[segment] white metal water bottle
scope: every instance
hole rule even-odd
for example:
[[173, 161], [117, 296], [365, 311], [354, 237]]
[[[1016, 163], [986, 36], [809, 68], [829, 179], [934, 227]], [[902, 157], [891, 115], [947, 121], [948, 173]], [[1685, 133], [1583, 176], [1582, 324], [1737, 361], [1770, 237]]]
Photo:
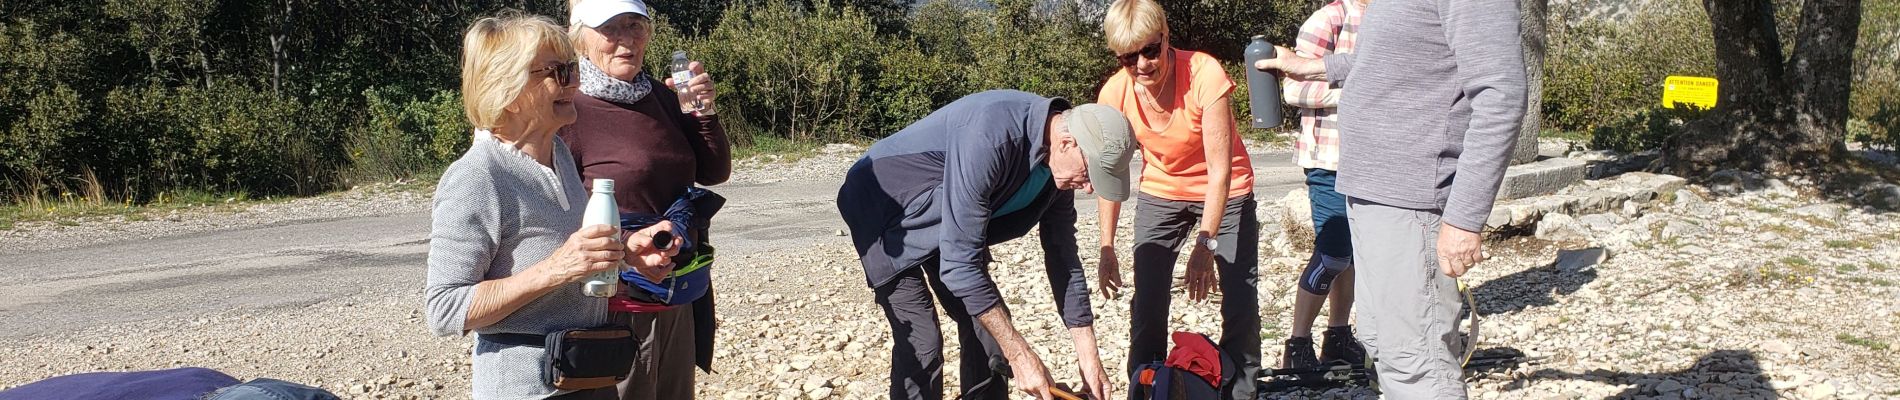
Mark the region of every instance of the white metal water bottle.
[[[616, 227], [614, 238], [618, 238], [618, 228], [620, 221], [617, 206], [614, 200], [614, 181], [610, 179], [593, 179], [592, 192], [586, 206], [582, 222], [582, 228], [603, 224]], [[611, 297], [617, 294], [620, 268], [599, 272], [589, 276], [583, 283], [582, 291], [584, 295], [595, 297]]]

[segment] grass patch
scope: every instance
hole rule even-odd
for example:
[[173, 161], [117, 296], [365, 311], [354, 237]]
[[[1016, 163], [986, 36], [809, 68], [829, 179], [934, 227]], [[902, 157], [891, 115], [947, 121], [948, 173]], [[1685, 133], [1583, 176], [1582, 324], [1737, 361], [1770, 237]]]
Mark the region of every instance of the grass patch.
[[1781, 263], [1793, 267], [1801, 268], [1811, 266], [1811, 262], [1803, 257], [1795, 256], [1788, 256], [1779, 260]]
[[1828, 240], [1823, 243], [1827, 248], [1836, 249], [1864, 249], [1873, 248], [1872, 244], [1863, 240]]
[[1843, 274], [1856, 272], [1860, 269], [1854, 265], [1848, 264], [1844, 264], [1840, 265], [1837, 265], [1835, 269], [1839, 273], [1843, 273]]
[[733, 159], [738, 160], [747, 159], [760, 156], [777, 156], [777, 161], [796, 161], [816, 155], [824, 147], [823, 143], [790, 139], [768, 134], [749, 135], [749, 139], [742, 143], [735, 143], [733, 151]]
[[1574, 131], [1551, 129], [1544, 129], [1539, 134], [1539, 138], [1547, 138], [1567, 140], [1578, 143], [1586, 143], [1590, 141], [1592, 136], [1588, 131]]
[[1889, 344], [1872, 338], [1865, 338], [1859, 337], [1846, 333], [1841, 333], [1836, 336], [1837, 340], [1843, 343], [1856, 346], [1865, 347], [1872, 350], [1884, 351], [1890, 348]]
[[1693, 301], [1699, 304], [1704, 302], [1705, 300], [1704, 296], [1699, 293], [1695, 292], [1690, 292], [1689, 296]]
[[1765, 205], [1751, 205], [1748, 209], [1758, 212], [1773, 215], [1780, 214], [1783, 210], [1777, 207]]
[[1765, 231], [1776, 233], [1783, 236], [1795, 235], [1800, 233], [1799, 230], [1791, 226], [1784, 224], [1770, 224], [1759, 227], [1759, 228]]
[[1876, 261], [1872, 261], [1867, 264], [1866, 267], [1868, 270], [1876, 272], [1884, 272], [1890, 269], [1892, 267], [1890, 265], [1885, 263]]

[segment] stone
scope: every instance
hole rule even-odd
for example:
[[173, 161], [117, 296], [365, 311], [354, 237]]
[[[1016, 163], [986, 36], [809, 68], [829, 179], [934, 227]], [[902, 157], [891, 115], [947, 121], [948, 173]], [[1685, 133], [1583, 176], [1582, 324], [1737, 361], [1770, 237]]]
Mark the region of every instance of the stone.
[[1671, 220], [1664, 223], [1662, 227], [1659, 231], [1660, 239], [1666, 240], [1689, 237], [1699, 235], [1707, 232], [1707, 229], [1697, 224], [1679, 220]]
[[1832, 384], [1824, 382], [1802, 388], [1800, 391], [1806, 398], [1817, 399], [1833, 399], [1838, 393], [1837, 389]]
[[1671, 393], [1675, 393], [1680, 394], [1687, 386], [1673, 380], [1663, 380], [1656, 385], [1655, 387], [1658, 393], [1666, 394]]
[[1613, 230], [1618, 226], [1626, 222], [1626, 219], [1616, 214], [1604, 213], [1599, 213], [1582, 216], [1576, 220], [1589, 227], [1592, 231], [1605, 232]]
[[1499, 189], [1498, 200], [1502, 201], [1551, 194], [1559, 190], [1582, 181], [1588, 173], [1589, 167], [1584, 161], [1567, 158], [1551, 158], [1509, 167]]
[[1858, 197], [1862, 204], [1874, 209], [1891, 211], [1900, 210], [1900, 185], [1885, 182], [1869, 185]]
[[1580, 242], [1589, 240], [1589, 234], [1584, 226], [1568, 215], [1555, 213], [1546, 215], [1538, 223], [1535, 230], [1535, 238], [1555, 242], [1570, 242], [1575, 241]]
[[1573, 250], [1560, 250], [1554, 264], [1559, 271], [1566, 273], [1576, 273], [1592, 269], [1608, 259], [1608, 251], [1601, 248], [1588, 248]]
[[1822, 203], [1802, 207], [1792, 210], [1793, 214], [1815, 217], [1823, 220], [1832, 221], [1837, 220], [1842, 217], [1846, 207], [1836, 204]]
[[1674, 192], [1674, 203], [1680, 205], [1685, 205], [1700, 204], [1706, 201], [1703, 197], [1688, 189], [1679, 189]]
[[1745, 192], [1761, 190], [1766, 187], [1763, 177], [1757, 173], [1735, 170], [1723, 170], [1714, 173], [1707, 177], [1703, 185], [1708, 190], [1718, 195], [1729, 196], [1737, 195]]

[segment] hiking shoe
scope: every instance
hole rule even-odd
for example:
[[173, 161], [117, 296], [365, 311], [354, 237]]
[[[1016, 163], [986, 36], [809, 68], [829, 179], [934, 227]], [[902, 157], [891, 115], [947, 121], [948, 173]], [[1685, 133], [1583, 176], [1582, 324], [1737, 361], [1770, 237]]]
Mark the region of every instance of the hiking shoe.
[[1315, 354], [1314, 343], [1311, 337], [1292, 337], [1285, 341], [1281, 368], [1286, 369], [1315, 367], [1319, 365], [1319, 361]]
[[1330, 327], [1323, 332], [1324, 341], [1321, 350], [1319, 360], [1328, 363], [1335, 361], [1342, 361], [1350, 365], [1362, 365], [1366, 357], [1366, 351], [1360, 342], [1354, 337], [1351, 326]]

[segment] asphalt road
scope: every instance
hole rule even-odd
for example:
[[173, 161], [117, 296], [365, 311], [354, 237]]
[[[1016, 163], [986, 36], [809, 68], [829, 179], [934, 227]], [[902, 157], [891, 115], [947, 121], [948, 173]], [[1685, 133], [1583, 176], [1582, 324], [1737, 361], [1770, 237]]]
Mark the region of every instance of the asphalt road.
[[[222, 311], [300, 306], [347, 296], [417, 296], [425, 273], [429, 216], [426, 212], [373, 217], [301, 221], [272, 226], [200, 233], [41, 252], [0, 256], [0, 338], [35, 336], [102, 325], [145, 321], [157, 325]], [[819, 180], [720, 185], [715, 189], [732, 200], [715, 221], [721, 234], [721, 251], [735, 256], [797, 250], [823, 241], [842, 240], [834, 233], [844, 228], [831, 201], [842, 176]], [[1263, 203], [1270, 203], [1303, 184], [1304, 176], [1290, 162], [1290, 152], [1255, 152], [1256, 194]], [[1092, 216], [1096, 208], [1092, 195], [1077, 199], [1081, 214]]]

